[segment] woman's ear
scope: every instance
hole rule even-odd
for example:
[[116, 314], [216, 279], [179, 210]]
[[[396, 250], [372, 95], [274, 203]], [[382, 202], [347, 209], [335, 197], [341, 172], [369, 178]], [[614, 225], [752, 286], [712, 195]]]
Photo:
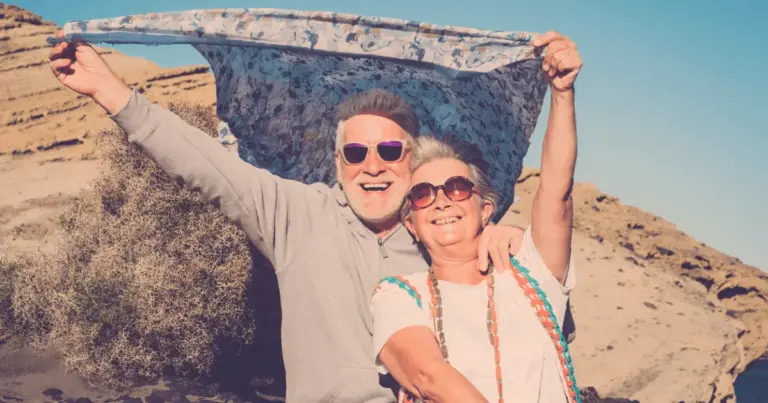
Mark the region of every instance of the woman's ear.
[[494, 210], [494, 206], [493, 202], [486, 200], [484, 200], [482, 204], [482, 208], [481, 210], [483, 223], [483, 227], [487, 226], [488, 225]]
[[417, 233], [416, 233], [414, 225], [412, 219], [412, 213], [408, 213], [410, 214], [406, 215], [403, 221], [405, 225], [409, 232], [413, 235], [417, 242], [420, 242], [420, 240]]

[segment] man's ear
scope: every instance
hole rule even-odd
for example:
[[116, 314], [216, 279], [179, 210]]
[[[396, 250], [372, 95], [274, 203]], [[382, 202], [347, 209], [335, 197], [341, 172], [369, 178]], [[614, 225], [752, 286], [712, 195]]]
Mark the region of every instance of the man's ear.
[[342, 172], [343, 162], [339, 154], [339, 150], [334, 153], [336, 169], [337, 183], [343, 188]]

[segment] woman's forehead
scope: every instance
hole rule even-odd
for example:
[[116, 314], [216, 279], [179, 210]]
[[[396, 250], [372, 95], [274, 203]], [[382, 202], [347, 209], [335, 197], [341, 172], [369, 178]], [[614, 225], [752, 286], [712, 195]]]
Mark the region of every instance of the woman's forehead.
[[413, 174], [411, 179], [414, 184], [423, 182], [427, 182], [436, 185], [442, 184], [449, 178], [456, 176], [460, 176], [469, 177], [469, 169], [467, 165], [456, 159], [451, 158], [449, 159], [441, 159], [429, 162], [419, 167]]

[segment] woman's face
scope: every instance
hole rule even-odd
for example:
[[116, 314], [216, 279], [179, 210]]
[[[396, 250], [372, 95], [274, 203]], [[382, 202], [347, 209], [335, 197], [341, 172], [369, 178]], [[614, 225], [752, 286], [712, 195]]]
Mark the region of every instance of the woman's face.
[[[454, 159], [441, 159], [422, 165], [412, 174], [411, 189], [407, 202], [411, 202], [410, 197], [419, 198], [422, 205], [434, 201], [424, 208], [416, 208], [411, 203], [412, 213], [404, 220], [407, 227], [428, 250], [454, 245], [462, 242], [474, 240], [479, 234], [483, 226], [488, 220], [493, 210], [492, 203], [484, 202], [474, 190], [470, 193], [468, 183], [470, 176], [469, 167], [461, 161]], [[430, 193], [425, 183], [434, 186], [446, 185], [446, 187]]]

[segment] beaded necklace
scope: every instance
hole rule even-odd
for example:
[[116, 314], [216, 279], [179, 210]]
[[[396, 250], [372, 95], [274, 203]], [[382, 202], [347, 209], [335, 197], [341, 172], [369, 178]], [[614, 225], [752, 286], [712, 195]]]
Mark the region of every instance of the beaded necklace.
[[[558, 352], [561, 370], [566, 380], [568, 400], [571, 403], [582, 403], [581, 394], [576, 384], [573, 367], [568, 345], [556, 319], [553, 308], [548, 301], [546, 295], [537, 282], [530, 274], [529, 270], [523, 266], [514, 257], [510, 257], [514, 269], [512, 270], [514, 277], [526, 296], [538, 317], [552, 339]], [[488, 292], [488, 317], [487, 322], [489, 338], [494, 350], [498, 394], [500, 403], [504, 403], [503, 394], [497, 319], [494, 297], [495, 285], [495, 276], [491, 265], [486, 281]], [[431, 305], [433, 325], [443, 357], [449, 364], [449, 359], [443, 327], [442, 308], [442, 300], [436, 276], [430, 267], [428, 271], [428, 286], [431, 297]], [[398, 402], [422, 402], [402, 388]]]
[[[501, 360], [498, 333], [498, 328], [496, 310], [494, 297], [495, 285], [495, 276], [493, 272], [493, 267], [490, 267], [488, 276], [486, 278], [488, 300], [487, 305], [487, 328], [489, 339], [494, 351], [494, 356], [496, 368], [496, 373], [497, 389], [499, 397], [499, 403], [504, 403], [502, 383]], [[442, 300], [440, 290], [438, 286], [438, 281], [431, 267], [428, 271], [429, 280], [428, 284], [432, 302], [432, 309], [433, 325], [438, 336], [439, 343], [444, 359], [449, 363], [449, 357], [444, 334], [442, 312]]]

